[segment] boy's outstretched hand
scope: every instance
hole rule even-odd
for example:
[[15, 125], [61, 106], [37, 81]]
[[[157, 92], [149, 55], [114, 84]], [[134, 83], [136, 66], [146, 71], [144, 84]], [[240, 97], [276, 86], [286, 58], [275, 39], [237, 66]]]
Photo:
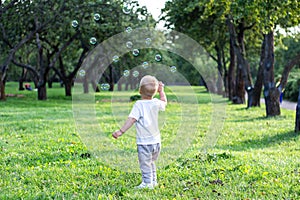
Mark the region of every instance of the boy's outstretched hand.
[[125, 123], [122, 127], [122, 128], [118, 130], [113, 133], [112, 132], [112, 136], [116, 139], [126, 132], [136, 121], [137, 120], [131, 117], [128, 117], [128, 118]]
[[123, 134], [122, 133], [120, 130], [115, 131], [113, 134], [112, 132], [112, 136], [116, 139]]

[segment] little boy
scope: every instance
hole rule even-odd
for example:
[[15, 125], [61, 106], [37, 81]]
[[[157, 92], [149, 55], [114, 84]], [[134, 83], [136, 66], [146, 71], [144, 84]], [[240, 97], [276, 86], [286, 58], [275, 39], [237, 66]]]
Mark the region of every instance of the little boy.
[[[158, 111], [164, 111], [167, 104], [167, 98], [164, 91], [164, 87], [163, 83], [158, 81], [154, 76], [146, 75], [141, 79], [139, 88], [139, 92], [141, 95], [141, 100], [138, 100], [134, 105], [126, 121], [120, 130], [114, 132], [112, 135], [116, 139], [124, 133], [135, 123], [136, 129], [136, 141], [137, 145], [138, 157], [140, 168], [142, 175], [142, 183], [136, 188], [146, 188], [153, 189], [157, 184], [157, 179], [155, 162], [159, 156], [161, 143], [160, 133], [158, 125]], [[160, 96], [160, 100], [152, 97], [158, 92]]]

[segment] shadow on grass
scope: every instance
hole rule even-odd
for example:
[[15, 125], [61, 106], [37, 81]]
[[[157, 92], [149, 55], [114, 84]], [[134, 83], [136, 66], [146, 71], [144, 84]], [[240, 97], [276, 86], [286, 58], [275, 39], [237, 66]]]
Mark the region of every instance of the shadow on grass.
[[262, 138], [256, 139], [249, 139], [242, 141], [229, 145], [221, 145], [217, 147], [224, 149], [228, 149], [238, 151], [243, 151], [251, 149], [260, 149], [267, 148], [272, 146], [279, 145], [282, 143], [287, 142], [291, 142], [289, 141], [296, 140], [299, 136], [300, 138], [300, 134], [293, 131], [288, 132], [279, 134], [277, 134], [272, 136], [266, 135]]
[[267, 121], [271, 119], [265, 116], [258, 117], [242, 116], [238, 116], [238, 118], [226, 120], [226, 121], [231, 122], [255, 122], [263, 120], [266, 120]]

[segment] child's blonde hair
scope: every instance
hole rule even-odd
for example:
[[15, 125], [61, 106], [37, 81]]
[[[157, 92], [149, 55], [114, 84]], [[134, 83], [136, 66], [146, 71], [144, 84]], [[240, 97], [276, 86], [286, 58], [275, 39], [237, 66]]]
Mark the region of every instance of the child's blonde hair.
[[140, 82], [139, 91], [142, 96], [151, 97], [151, 98], [157, 93], [158, 87], [158, 81], [155, 77], [150, 75], [147, 75], [143, 77]]

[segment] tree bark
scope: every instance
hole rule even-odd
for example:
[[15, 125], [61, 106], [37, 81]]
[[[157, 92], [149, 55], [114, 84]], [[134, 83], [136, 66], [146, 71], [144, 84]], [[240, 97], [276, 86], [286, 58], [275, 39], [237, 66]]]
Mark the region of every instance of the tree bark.
[[46, 84], [42, 84], [44, 85], [40, 85], [38, 88], [38, 100], [47, 100], [47, 93]]
[[261, 53], [259, 66], [257, 75], [252, 96], [252, 102], [251, 106], [258, 107], [260, 107], [260, 102], [262, 89], [263, 81], [263, 73], [264, 69], [263, 67], [265, 56], [265, 39], [264, 37], [261, 48]]
[[95, 92], [100, 92], [100, 90], [97, 84], [97, 81], [93, 79], [92, 81], [91, 79], [91, 83], [93, 88]]
[[87, 78], [85, 77], [83, 80], [83, 92], [86, 94], [90, 93], [89, 92], [89, 87]]
[[1, 101], [5, 101], [6, 100], [5, 87], [5, 78], [2, 78], [3, 74], [2, 76], [2, 72], [0, 72], [0, 99]]
[[[237, 96], [233, 97], [233, 102], [236, 103], [241, 104], [245, 102], [245, 88], [248, 93], [248, 98], [249, 96], [251, 97], [248, 92], [251, 92], [253, 88], [252, 86], [252, 82], [250, 74], [250, 66], [246, 59], [245, 60], [244, 36], [244, 32], [246, 29], [244, 26], [243, 21], [239, 24], [238, 29], [239, 27], [239, 31], [238, 36], [236, 33], [232, 17], [230, 16], [229, 15], [226, 21], [229, 31], [231, 42], [237, 59], [237, 64], [236, 85], [236, 95]], [[249, 98], [248, 99], [249, 102]]]
[[110, 86], [109, 91], [114, 91], [114, 72], [113, 74], [114, 70], [112, 65], [109, 65], [109, 73], [110, 71], [109, 78], [110, 76], [109, 80], [109, 84]]
[[235, 94], [233, 98], [233, 103], [236, 104], [244, 104], [245, 102], [245, 89], [244, 91], [245, 85], [242, 77], [242, 73], [240, 68], [238, 66], [236, 69], [236, 73], [235, 82], [236, 82], [234, 90], [235, 90], [234, 94]]
[[[229, 100], [231, 100], [232, 101], [234, 96], [236, 95], [235, 92], [236, 83], [234, 78], [235, 76], [235, 70], [236, 57], [234, 51], [233, 42], [230, 42], [230, 62], [228, 72], [228, 92]], [[231, 38], [230, 39], [231, 41]]]
[[[38, 92], [38, 100], [46, 100], [47, 98], [47, 93], [46, 84], [48, 71], [46, 68], [43, 57], [43, 47], [40, 40], [39, 35], [39, 33], [36, 33], [36, 38], [37, 46], [38, 50], [37, 63], [39, 70], [39, 75]], [[38, 23], [37, 18], [36, 20], [36, 26]]]
[[220, 74], [220, 76], [217, 80], [217, 94], [222, 95], [224, 94], [223, 87], [224, 84], [222, 83], [224, 82], [221, 77], [224, 77], [223, 67], [222, 64], [222, 57], [223, 59], [222, 51], [221, 47], [220, 47], [217, 45], [215, 45], [215, 49], [217, 54], [217, 61], [216, 59], [218, 66], [219, 67], [217, 67]]
[[19, 80], [19, 90], [21, 91], [25, 89], [23, 86], [23, 83], [26, 78], [27, 73], [27, 69], [26, 68], [22, 68], [22, 73]]
[[300, 130], [300, 86], [299, 88], [299, 92], [297, 105], [296, 110], [296, 115], [295, 128], [295, 132], [299, 132]]
[[122, 91], [123, 79], [121, 77], [118, 82], [118, 91]]
[[72, 83], [73, 85], [72, 80], [66, 80], [64, 81], [65, 87], [65, 96], [72, 96], [72, 91], [71, 93], [72, 87]]
[[265, 42], [265, 49], [264, 68], [263, 72], [264, 80], [264, 96], [266, 107], [266, 113], [267, 117], [280, 115], [280, 110], [279, 97], [280, 93], [278, 89], [277, 90], [276, 85], [274, 81], [274, 34], [271, 30], [268, 34], [264, 34]]

